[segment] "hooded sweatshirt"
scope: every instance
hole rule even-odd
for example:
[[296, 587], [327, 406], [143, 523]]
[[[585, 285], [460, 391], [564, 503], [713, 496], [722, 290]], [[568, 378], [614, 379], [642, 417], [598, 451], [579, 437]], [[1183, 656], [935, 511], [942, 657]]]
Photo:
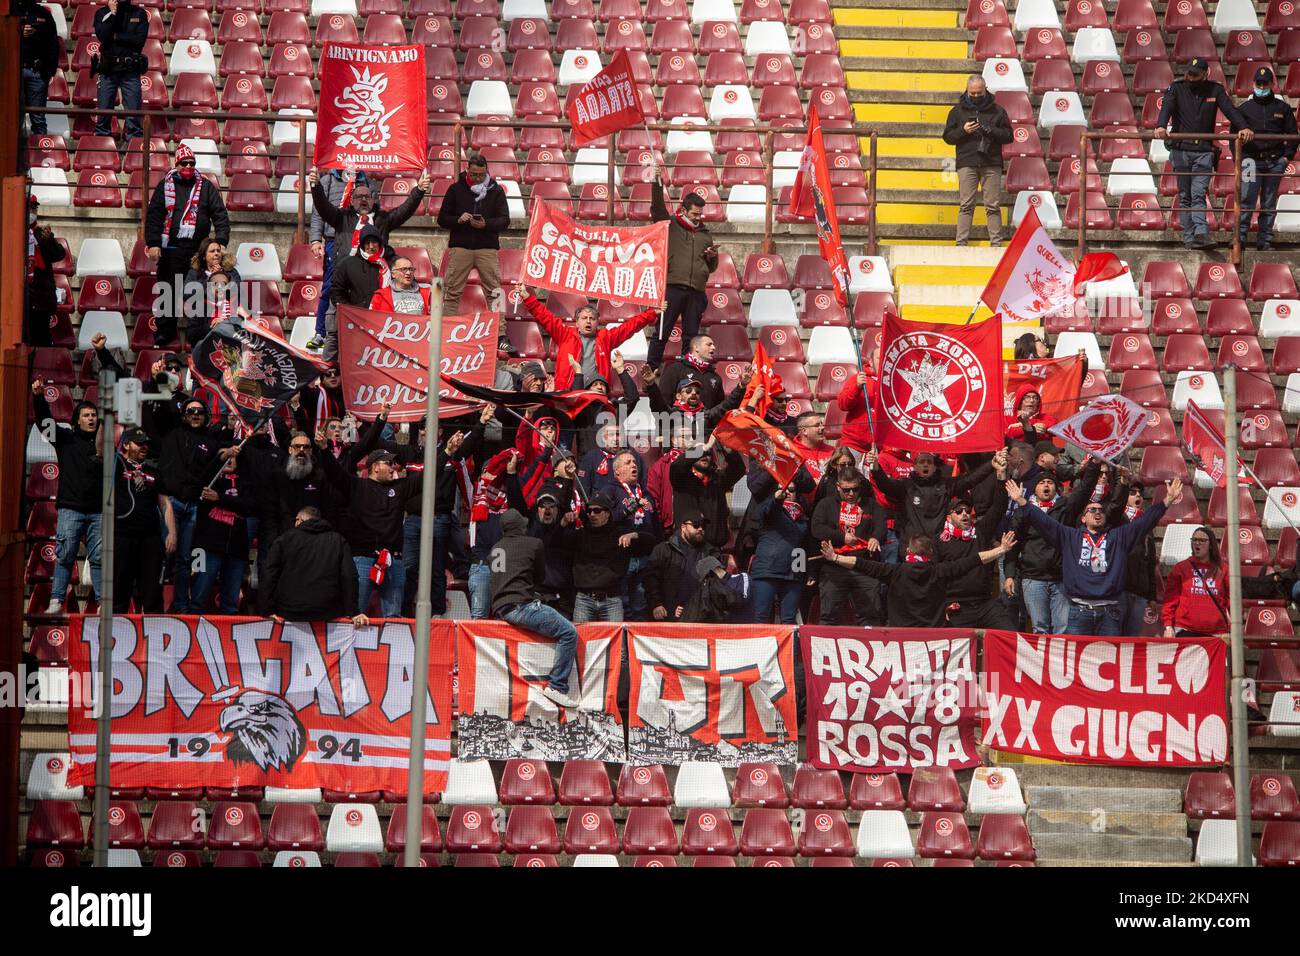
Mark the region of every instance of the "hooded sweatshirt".
[[[945, 142], [956, 147], [956, 167], [995, 167], [1000, 170], [1003, 165], [1001, 146], [1011, 142], [1013, 134], [1007, 113], [996, 101], [991, 93], [986, 92], [978, 104], [964, 93], [949, 113], [943, 136]], [[970, 120], [977, 121], [981, 127], [972, 133], [967, 133], [963, 127]]]
[[1156, 526], [1167, 510], [1163, 502], [1151, 507], [1136, 521], [1093, 534], [1080, 527], [1066, 527], [1036, 507], [1023, 509], [1028, 521], [1057, 548], [1062, 558], [1062, 582], [1065, 592], [1072, 600], [1097, 603], [1117, 603], [1124, 591], [1129, 551], [1134, 543]]
[[510, 607], [529, 603], [536, 599], [536, 589], [541, 580], [544, 545], [539, 539], [527, 535], [527, 521], [517, 510], [509, 509], [500, 516], [501, 537], [491, 551], [489, 563], [492, 568], [490, 581], [491, 615], [498, 618]]
[[276, 613], [290, 620], [323, 620], [356, 614], [358, 578], [350, 549], [345, 539], [323, 519], [310, 519], [281, 535], [271, 547], [266, 564], [266, 578], [261, 587], [262, 614]]
[[1221, 633], [1228, 631], [1228, 590], [1225, 570], [1222, 564], [1215, 568], [1188, 558], [1175, 565], [1166, 580], [1162, 616], [1162, 625], [1201, 634]]
[[[1015, 394], [1013, 406], [1014, 410], [1006, 430], [1005, 436], [1008, 441], [1024, 441], [1033, 443], [1047, 437], [1047, 429], [1056, 424], [1057, 420], [1052, 416], [1044, 414], [1041, 409], [1041, 395], [1033, 383], [1026, 382], [1019, 386]], [[1031, 428], [1027, 432], [1021, 416], [1021, 406], [1026, 396], [1031, 393], [1039, 394], [1040, 402], [1040, 411], [1029, 418], [1028, 423]], [[1041, 433], [1035, 430], [1035, 426], [1041, 426]]]
[[[330, 300], [335, 305], [350, 305], [365, 309], [369, 308], [376, 293], [382, 286], [382, 270], [380, 265], [365, 259], [359, 251], [357, 255], [338, 256], [335, 260], [331, 277]], [[381, 253], [384, 247], [382, 233], [372, 225], [362, 228], [358, 249], [362, 248], [369, 237], [380, 241]]]

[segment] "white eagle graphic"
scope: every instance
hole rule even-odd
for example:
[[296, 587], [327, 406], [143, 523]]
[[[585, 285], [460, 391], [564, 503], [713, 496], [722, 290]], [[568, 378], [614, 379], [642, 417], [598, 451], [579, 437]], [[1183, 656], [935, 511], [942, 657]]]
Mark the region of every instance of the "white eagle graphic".
[[257, 690], [246, 690], [221, 711], [219, 722], [221, 730], [233, 735], [226, 747], [227, 758], [234, 764], [254, 763], [263, 771], [278, 769], [290, 770], [304, 751], [306, 735], [304, 727], [294, 710], [283, 698]]
[[363, 151], [374, 151], [386, 147], [391, 137], [388, 121], [406, 104], [402, 103], [386, 114], [381, 95], [386, 91], [389, 81], [385, 74], [372, 74], [369, 68], [360, 70], [350, 66], [355, 81], [345, 88], [332, 104], [342, 111], [344, 121], [331, 129], [337, 136], [337, 146], [341, 148], [354, 147]]
[[949, 373], [950, 364], [946, 362], [932, 362], [930, 355], [925, 353], [919, 365], [911, 369], [900, 369], [899, 374], [913, 388], [904, 411], [910, 411], [917, 406], [923, 404], [940, 409], [946, 414], [953, 414], [946, 398], [946, 390], [952, 384], [960, 380], [962, 376]]

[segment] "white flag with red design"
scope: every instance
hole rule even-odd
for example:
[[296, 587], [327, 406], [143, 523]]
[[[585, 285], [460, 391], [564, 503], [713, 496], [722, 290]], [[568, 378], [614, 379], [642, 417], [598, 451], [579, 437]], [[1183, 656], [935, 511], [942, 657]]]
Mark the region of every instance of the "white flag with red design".
[[1059, 252], [1031, 204], [1001, 258], [980, 298], [994, 313], [1001, 313], [1005, 322], [1032, 322], [1063, 313], [1071, 313], [1085, 282], [1113, 278], [1129, 270], [1113, 253], [1097, 253], [1085, 255], [1076, 268]]
[[[1189, 400], [1183, 418], [1182, 442], [1188, 454], [1193, 460], [1197, 468], [1204, 472], [1220, 488], [1226, 488], [1227, 483], [1226, 454], [1225, 440], [1222, 432], [1193, 401]], [[1239, 468], [1239, 477], [1244, 480], [1247, 476], [1244, 470]]]
[[1124, 396], [1114, 394], [1100, 397], [1076, 414], [1049, 428], [1049, 432], [1077, 446], [1089, 455], [1109, 462], [1128, 449], [1146, 428], [1148, 415], [1143, 408]]

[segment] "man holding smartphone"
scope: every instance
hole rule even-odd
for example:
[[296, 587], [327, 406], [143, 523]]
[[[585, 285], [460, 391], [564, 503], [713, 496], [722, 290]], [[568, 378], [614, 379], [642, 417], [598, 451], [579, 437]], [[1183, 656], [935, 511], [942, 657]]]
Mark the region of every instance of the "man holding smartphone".
[[672, 214], [665, 203], [664, 174], [660, 168], [651, 188], [651, 214], [653, 221], [669, 221], [666, 306], [648, 349], [647, 364], [655, 369], [661, 365], [666, 345], [679, 318], [682, 324], [681, 341], [688, 344], [697, 335], [701, 319], [707, 305], [705, 290], [709, 276], [718, 265], [718, 251], [707, 227], [703, 223], [705, 201], [701, 195], [692, 191], [683, 192], [680, 208]]
[[504, 311], [495, 301], [500, 291], [498, 252], [500, 247], [499, 234], [510, 226], [510, 216], [505, 191], [488, 172], [487, 162], [479, 153], [472, 153], [468, 159], [465, 171], [448, 189], [437, 216], [438, 226], [449, 231], [447, 274], [445, 278], [444, 315], [457, 315], [460, 311], [460, 300], [471, 269], [476, 269], [490, 309]]

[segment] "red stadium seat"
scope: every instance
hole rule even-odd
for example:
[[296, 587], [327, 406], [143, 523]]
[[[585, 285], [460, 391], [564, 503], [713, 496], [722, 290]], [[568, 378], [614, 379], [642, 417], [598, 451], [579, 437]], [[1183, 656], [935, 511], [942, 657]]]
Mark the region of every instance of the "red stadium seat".
[[1195, 288], [1195, 297], [1204, 299], [1227, 298], [1244, 298], [1244, 293], [1237, 272], [1230, 264], [1203, 262], [1199, 268]]
[[848, 804], [839, 774], [832, 770], [820, 770], [805, 763], [798, 766], [793, 783], [791, 801], [794, 807], [809, 809], [846, 809]]
[[1120, 380], [1119, 393], [1146, 408], [1169, 408], [1169, 394], [1160, 378], [1160, 372], [1137, 371], [1124, 373]]
[[[1288, 690], [1300, 685], [1300, 654], [1293, 650], [1282, 648], [1264, 648], [1259, 653], [1259, 658], [1254, 675], [1260, 689], [1277, 690]], [[1248, 618], [1257, 617], [1259, 612], [1272, 610], [1274, 619], [1280, 619], [1285, 627], [1290, 627], [1290, 621], [1285, 615], [1277, 613], [1277, 609], [1267, 608], [1252, 608]], [[1266, 624], [1253, 630], [1248, 624], [1246, 633], [1274, 636], [1261, 628], [1277, 626]], [[1294, 531], [1292, 531], [1291, 554], [1294, 558]], [[1277, 636], [1286, 637], [1285, 633]]]
[[202, 858], [197, 850], [183, 850], [175, 849], [156, 854], [153, 863], [153, 867], [166, 868], [197, 868], [202, 866]]
[[769, 763], [742, 763], [737, 769], [736, 774], [733, 801], [734, 805], [740, 807], [754, 807], [783, 808], [789, 805], [789, 801], [782, 776], [777, 765]]
[[1143, 287], [1149, 290], [1149, 294], [1154, 297], [1168, 296], [1190, 298], [1192, 294], [1191, 289], [1181, 265], [1177, 262], [1158, 260], [1152, 260], [1147, 263], [1143, 276]]
[[[438, 816], [432, 807], [427, 805], [420, 806], [420, 852], [425, 853], [440, 853], [442, 849], [442, 832], [438, 828]], [[400, 853], [406, 849], [406, 807], [404, 803], [395, 809], [388, 819], [388, 829], [384, 836], [384, 849], [391, 853]]]
[[1159, 23], [1151, 0], [1119, 0], [1113, 17], [1112, 26], [1115, 31], [1124, 32], [1135, 29], [1156, 27]]
[[570, 812], [563, 842], [564, 851], [571, 854], [590, 853], [615, 854], [619, 852], [619, 841], [617, 829], [610, 811], [607, 807], [589, 807]]
[[412, 30], [412, 43], [421, 43], [427, 47], [440, 48], [454, 48], [456, 44], [456, 35], [447, 16], [443, 15], [426, 15], [416, 20]]
[[510, 52], [517, 53], [528, 50], [549, 52], [552, 48], [551, 36], [545, 20], [534, 18], [515, 18], [510, 24], [505, 48]]
[[[516, 855], [513, 866], [521, 868], [547, 868], [560, 866], [554, 854], [536, 854], [530, 853]], [[460, 864], [460, 858], [468, 859], [471, 855], [464, 855], [457, 859], [457, 866], [470, 864]], [[480, 864], [486, 866], [499, 865], [499, 863], [486, 863]], [[495, 856], [487, 859], [495, 860]]]
[[[1056, 191], [1067, 195], [1078, 194], [1080, 187], [1080, 179], [1082, 163], [1076, 157], [1060, 162], [1057, 175]], [[1094, 159], [1090, 157], [1087, 161], [1086, 186], [1089, 193], [1100, 193], [1102, 185], [1099, 169]]]
[[812, 54], [805, 57], [800, 77], [800, 86], [805, 89], [815, 89], [828, 86], [842, 88], [847, 86], [846, 78], [838, 56], [833, 54]]
[[878, 328], [882, 326], [885, 312], [897, 314], [897, 308], [891, 292], [860, 292], [853, 298], [854, 327], [860, 330], [870, 328]]
[[[1267, 448], [1257, 451], [1254, 467], [1255, 474], [1266, 487], [1275, 487], [1280, 486], [1293, 487], [1300, 484], [1300, 465], [1296, 464], [1295, 455], [1287, 448]], [[1272, 394], [1271, 383], [1264, 383]], [[1241, 379], [1249, 379], [1247, 375]]]
[[952, 770], [945, 768], [920, 768], [913, 773], [908, 789], [908, 808], [915, 811], [953, 811], [960, 812], [965, 806], [960, 787]]
[[1284, 262], [1257, 262], [1253, 267], [1248, 284], [1247, 297], [1254, 301], [1262, 301], [1273, 298], [1285, 298], [1289, 299], [1300, 298], [1289, 264]]
[[[1088, 192], [1087, 197], [1087, 207], [1085, 218], [1087, 228], [1093, 229], [1108, 230], [1113, 228], [1113, 220], [1107, 203], [1104, 196], [1096, 192]], [[1067, 229], [1077, 229], [1080, 217], [1077, 193], [1069, 196], [1064, 215], [1064, 224]]]
[[1107, 28], [1109, 25], [1103, 4], [1097, 0], [1068, 0], [1063, 25], [1066, 31], [1073, 33], [1085, 27]]
[[675, 855], [680, 847], [673, 821], [667, 809], [659, 806], [637, 806], [629, 810], [623, 828], [622, 848], [625, 854], [656, 854]]
[[207, 844], [210, 849], [261, 849], [265, 843], [257, 805], [250, 802], [218, 802], [213, 805]]
[[1214, 68], [1217, 64], [1217, 46], [1213, 35], [1208, 29], [1190, 29], [1180, 32], [1176, 35], [1171, 58], [1174, 63], [1185, 64], [1198, 57], [1209, 60], [1211, 77], [1213, 79]]
[[1011, 193], [1029, 190], [1051, 190], [1052, 186], [1046, 164], [1041, 158], [1023, 157], [1014, 157], [1007, 165], [1004, 183], [1005, 192]]
[[[1101, 93], [1118, 92], [1127, 94], [1124, 76], [1118, 64], [1107, 60], [1091, 60], [1085, 66], [1080, 87], [1081, 94], [1092, 96]], [[1039, 71], [1035, 68], [1035, 81]], [[1059, 88], [1072, 89], [1071, 85]]]
[[498, 853], [501, 848], [501, 835], [497, 829], [495, 818], [490, 807], [478, 805], [458, 805], [453, 807], [447, 825], [445, 840], [446, 849], [453, 853]]
[[[1173, 422], [1170, 412], [1162, 407], [1148, 410], [1146, 427], [1135, 441], [1135, 447], [1143, 448], [1152, 445], [1176, 444], [1179, 440], [1178, 431]], [[1190, 496], [1184, 496], [1183, 502], [1187, 502]], [[1165, 518], [1170, 518], [1170, 513], [1166, 513]]]
[[314, 805], [304, 804], [276, 804], [270, 815], [270, 821], [266, 827], [266, 848], [276, 852], [285, 849], [300, 849], [317, 853], [325, 849], [325, 837], [321, 830], [321, 822]]
[[1258, 858], [1260, 866], [1268, 867], [1300, 867], [1300, 823], [1274, 820], [1265, 824], [1260, 840]]
[[260, 868], [262, 864], [259, 854], [255, 851], [241, 850], [221, 850], [214, 854], [213, 863], [214, 868]]
[[635, 766], [625, 764], [620, 773], [617, 789], [617, 801], [620, 806], [668, 806], [672, 799], [666, 775], [661, 765]]
[[1124, 63], [1138, 63], [1146, 60], [1161, 61], [1168, 61], [1167, 48], [1158, 29], [1139, 28], [1128, 31], [1121, 52], [1121, 57]]
[[554, 0], [550, 5], [552, 18], [557, 20], [574, 19], [592, 20], [595, 16], [592, 0]]
[[363, 38], [363, 42], [367, 44], [407, 44], [407, 36], [401, 15], [392, 14], [376, 14], [366, 17]]
[[329, 42], [349, 43], [357, 43], [359, 39], [356, 24], [353, 17], [342, 14], [332, 14], [321, 16], [317, 22], [314, 45], [317, 49], [321, 49]]
[[1132, 92], [1134, 96], [1144, 98], [1150, 94], [1162, 95], [1173, 81], [1172, 68], [1168, 61], [1163, 60], [1140, 60], [1136, 63], [1132, 78]]
[[783, 289], [790, 288], [790, 281], [784, 262], [778, 253], [754, 253], [747, 256], [741, 286], [745, 291], [753, 291], [757, 289]]
[[1176, 333], [1201, 333], [1201, 328], [1196, 309], [1189, 297], [1170, 297], [1153, 298], [1152, 307], [1152, 331], [1154, 335], [1165, 336]]
[[1166, 7], [1163, 25], [1165, 32], [1180, 31], [1194, 29], [1209, 30], [1209, 23], [1200, 0], [1171, 0]]
[[1191, 819], [1210, 819], [1214, 818], [1229, 819], [1235, 818], [1235, 804], [1233, 787], [1231, 777], [1225, 772], [1214, 772], [1200, 771], [1189, 774], [1184, 794], [1184, 813]]
[[1288, 336], [1277, 339], [1271, 362], [1271, 370], [1276, 374], [1289, 374], [1300, 371], [1300, 336]]
[[963, 22], [963, 28], [969, 31], [986, 26], [1010, 26], [1010, 22], [1004, 5], [1001, 0], [969, 0]]
[[62, 868], [79, 866], [79, 859], [75, 853], [56, 848], [33, 848], [29, 854], [28, 865], [32, 867], [45, 868]]
[[977, 841], [977, 855], [984, 860], [1018, 860], [1027, 861], [1035, 859], [1035, 853], [1024, 817], [1018, 814], [1006, 813], [994, 813], [983, 815]]
[[[1024, 62], [1035, 63], [1049, 59], [1067, 59], [1069, 55], [1063, 36], [1059, 30], [1047, 28], [1030, 29], [1026, 34], [1021, 58]], [[1010, 55], [1015, 56], [1013, 51]]]
[[1226, 38], [1224, 57], [1224, 61], [1232, 66], [1252, 61], [1262, 61], [1267, 65], [1270, 57], [1268, 48], [1263, 34], [1258, 31], [1232, 31]]
[[174, 44], [186, 40], [202, 40], [210, 43], [215, 40], [216, 35], [206, 10], [194, 9], [177, 9], [171, 14], [168, 41]]
[[[1052, 129], [1047, 152], [1048, 159], [1059, 162], [1078, 158], [1080, 150], [1080, 135], [1087, 127], [1071, 125], [1060, 125]], [[1022, 122], [1036, 131], [1035, 120], [1031, 113], [1030, 117]], [[1093, 147], [1089, 143], [1089, 157], [1093, 156]]]
[[311, 36], [306, 16], [300, 13], [281, 10], [272, 13], [267, 28], [265, 42], [267, 46], [275, 47], [281, 44], [307, 44], [311, 42]]
[[[109, 833], [108, 838], [109, 846], [115, 848], [140, 850], [145, 846], [144, 828], [136, 802], [132, 800], [114, 800], [109, 803], [108, 815]], [[92, 819], [91, 834], [93, 840], [94, 827]]]
[[740, 280], [731, 253], [724, 251], [719, 252], [717, 266], [710, 275], [705, 289], [721, 288], [734, 290], [740, 288]]
[[903, 810], [905, 805], [897, 773], [884, 773], [853, 774], [849, 796], [849, 806], [856, 810]]
[[592, 50], [599, 48], [593, 21], [587, 20], [569, 19], [559, 21], [556, 32], [555, 43], [555, 51], [579, 50], [583, 49]]
[[369, 852], [342, 852], [335, 855], [334, 867], [357, 868], [379, 868], [381, 865], [378, 854]]
[[804, 857], [852, 857], [856, 851], [853, 837], [842, 810], [820, 810], [807, 812], [798, 841], [798, 854]]
[[1137, 119], [1127, 92], [1098, 93], [1094, 98], [1090, 114], [1090, 126], [1095, 129], [1119, 125], [1136, 126]]
[[1222, 369], [1230, 361], [1240, 369], [1258, 371], [1265, 371], [1268, 366], [1261, 349], [1258, 340], [1254, 334], [1225, 336], [1221, 340], [1220, 348], [1215, 366]]
[[545, 761], [514, 759], [506, 762], [499, 787], [499, 800], [502, 805], [531, 804], [550, 805], [555, 803], [555, 790]]
[[1300, 801], [1293, 780], [1284, 773], [1265, 773], [1252, 774], [1250, 788], [1251, 820], [1300, 820]]
[[[796, 330], [781, 326], [770, 326], [760, 329], [759, 343], [765, 350], [770, 358], [777, 361], [794, 362], [802, 364], [805, 360], [803, 346]], [[729, 359], [743, 359], [744, 355], [731, 355]], [[743, 336], [744, 330], [738, 330]]]
[[1013, 35], [1009, 27], [988, 26], [977, 29], [971, 59], [982, 61], [992, 58], [1018, 58], [1019, 52]]
[[739, 850], [734, 828], [725, 811], [708, 808], [690, 808], [687, 813], [682, 836], [682, 852], [689, 856], [735, 856]]
[[1143, 449], [1139, 472], [1140, 480], [1148, 487], [1177, 477], [1185, 482], [1191, 479], [1180, 447], [1153, 446]]
[[561, 843], [555, 820], [549, 806], [516, 806], [511, 809], [506, 828], [504, 847], [507, 853], [560, 853]]
[[1117, 215], [1117, 228], [1126, 231], [1161, 231], [1167, 228], [1168, 223], [1156, 197], [1142, 193], [1126, 193], [1121, 199], [1120, 206]]
[[194, 801], [160, 801], [155, 807], [150, 823], [147, 841], [149, 848], [157, 850], [174, 848], [198, 850], [203, 848], [205, 840], [202, 814]]
[[1156, 369], [1156, 363], [1154, 350], [1149, 339], [1145, 334], [1131, 333], [1122, 335], [1117, 335], [1112, 339], [1106, 365], [1110, 371], [1127, 371], [1133, 369]]
[[917, 852], [920, 857], [929, 859], [944, 858], [970, 859], [975, 854], [967, 824], [961, 813], [927, 811], [922, 813], [920, 830], [917, 840]]
[[[607, 771], [599, 760], [570, 760], [565, 763], [559, 782], [558, 802], [562, 805], [571, 806], [591, 805], [606, 806], [614, 804], [614, 796]], [[666, 779], [663, 784], [664, 792], [668, 793]]]

